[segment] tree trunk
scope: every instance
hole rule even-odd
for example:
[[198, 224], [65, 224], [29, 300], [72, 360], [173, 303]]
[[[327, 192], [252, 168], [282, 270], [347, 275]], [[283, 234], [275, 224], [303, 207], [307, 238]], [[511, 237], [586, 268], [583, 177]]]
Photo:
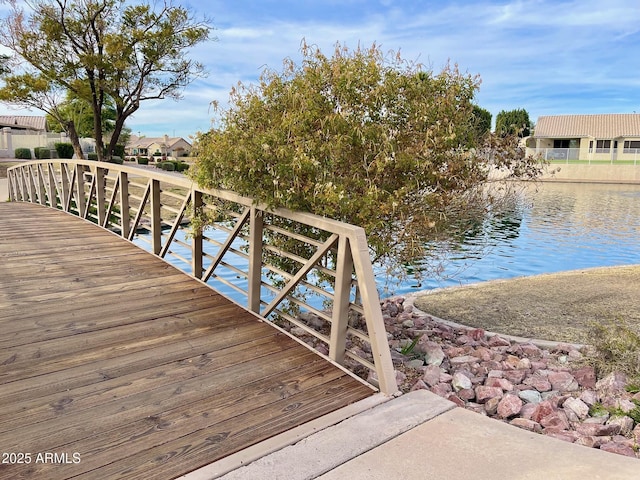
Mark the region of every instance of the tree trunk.
[[74, 152], [78, 159], [84, 159], [84, 156], [77, 131], [75, 127], [75, 123], [72, 121], [67, 121], [65, 127], [66, 125], [66, 131], [73, 146]]

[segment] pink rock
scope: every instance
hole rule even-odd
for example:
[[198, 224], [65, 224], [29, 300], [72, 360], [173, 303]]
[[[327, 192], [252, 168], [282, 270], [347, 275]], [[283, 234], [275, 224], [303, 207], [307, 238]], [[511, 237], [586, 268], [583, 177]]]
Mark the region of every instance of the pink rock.
[[537, 372], [529, 376], [522, 382], [526, 385], [530, 386], [541, 392], [551, 391], [552, 387], [550, 381], [546, 377], [539, 374], [539, 372]]
[[425, 354], [425, 361], [427, 365], [441, 365], [445, 357], [445, 355], [440, 345], [434, 342], [430, 341], [424, 342], [419, 342], [417, 346], [421, 353]]
[[548, 401], [544, 401], [535, 405], [534, 410], [531, 416], [531, 420], [532, 420], [538, 423], [547, 416], [552, 414], [556, 410], [552, 403]]
[[465, 401], [463, 400], [457, 395], [453, 393], [451, 393], [445, 397], [450, 401], [452, 402], [458, 406], [464, 408], [465, 406]]
[[553, 430], [547, 432], [546, 429], [543, 433], [547, 436], [561, 440], [571, 443], [573, 443], [580, 437], [573, 431], [557, 431]]
[[596, 376], [594, 368], [589, 366], [580, 368], [573, 373], [574, 377], [577, 381], [580, 386], [587, 389], [591, 389], [595, 388], [596, 382]]
[[519, 418], [515, 418], [509, 422], [510, 424], [529, 431], [537, 433], [541, 433], [542, 429], [541, 425], [529, 419], [522, 418], [518, 417]]
[[461, 335], [456, 338], [456, 343], [459, 345], [465, 345], [470, 343], [474, 341], [473, 340], [470, 336], [466, 335]]
[[504, 376], [504, 372], [501, 370], [494, 369], [494, 370], [489, 371], [487, 375], [490, 378], [503, 378]]
[[484, 403], [490, 399], [498, 397], [501, 398], [503, 394], [502, 388], [482, 386], [483, 385], [475, 387], [476, 399], [477, 403]]
[[598, 402], [598, 398], [596, 392], [592, 390], [585, 390], [581, 393], [580, 398], [583, 402], [589, 406], [593, 406], [594, 405]]
[[523, 404], [522, 400], [518, 396], [511, 394], [506, 394], [500, 401], [497, 408], [497, 414], [502, 418], [506, 419], [514, 416], [519, 414], [522, 408]]
[[621, 425], [609, 424], [604, 425], [592, 423], [583, 423], [576, 425], [576, 430], [579, 434], [587, 436], [610, 436], [619, 434], [621, 429]]
[[429, 390], [433, 393], [442, 397], [446, 398], [447, 395], [452, 392], [452, 388], [450, 384], [448, 383], [439, 383], [436, 385], [432, 386]]
[[607, 443], [611, 441], [611, 436], [581, 436], [574, 442], [577, 444], [591, 448], [600, 448], [601, 445]]
[[632, 433], [633, 439], [634, 439], [636, 443], [640, 443], [640, 424], [636, 425]]
[[552, 372], [548, 374], [548, 379], [551, 384], [553, 390], [557, 390], [563, 392], [571, 391], [575, 391], [579, 389], [578, 383], [574, 377], [568, 372]]
[[482, 361], [489, 361], [493, 358], [493, 354], [490, 349], [489, 349], [485, 347], [477, 347], [473, 353], [472, 351], [472, 355], [476, 357]]
[[630, 446], [623, 444], [615, 442], [611, 442], [600, 445], [600, 449], [608, 452], [631, 457], [636, 457], [634, 450]]
[[461, 356], [450, 358], [450, 362], [452, 366], [458, 366], [478, 362], [479, 358], [469, 355], [464, 355], [462, 356]]
[[475, 393], [474, 389], [461, 389], [457, 394], [462, 400], [466, 401], [470, 401], [475, 399]]
[[518, 357], [514, 355], [507, 355], [507, 356], [504, 360], [505, 369], [513, 370], [514, 369], [518, 369], [521, 359]]
[[525, 403], [522, 408], [520, 413], [520, 417], [525, 419], [530, 420], [536, 408], [537, 404], [527, 403]]
[[537, 358], [541, 356], [541, 349], [535, 345], [530, 343], [525, 343], [520, 345], [521, 350], [523, 354], [530, 358]]
[[502, 378], [487, 378], [485, 382], [485, 386], [501, 388], [503, 391], [511, 391], [514, 389], [514, 385], [506, 379]]
[[476, 328], [476, 329], [471, 330], [470, 329], [469, 334], [473, 340], [477, 341], [482, 340], [485, 336], [485, 330], [484, 330], [480, 328]]
[[425, 368], [424, 373], [422, 378], [425, 383], [429, 386], [433, 386], [440, 382], [440, 376], [442, 372], [439, 366], [433, 365], [427, 365]]
[[570, 424], [564, 411], [558, 410], [542, 418], [539, 423], [541, 424], [546, 431], [561, 431], [570, 429]]
[[512, 370], [504, 371], [503, 377], [508, 380], [514, 384], [518, 384], [522, 383], [528, 374], [528, 370], [518, 369]]
[[625, 387], [627, 383], [627, 376], [621, 373], [616, 372], [608, 375], [596, 383], [596, 388], [601, 396], [605, 396], [621, 394], [625, 391]]
[[488, 343], [491, 347], [502, 346], [510, 346], [511, 344], [509, 341], [497, 335], [494, 335], [489, 339]]
[[587, 417], [589, 413], [589, 406], [581, 400], [576, 398], [570, 397], [563, 402], [563, 407], [566, 411], [570, 411], [574, 413], [578, 419], [583, 419]]
[[423, 380], [418, 380], [411, 388], [410, 390], [412, 391], [421, 390], [429, 390], [429, 388], [425, 383]]
[[470, 378], [462, 372], [458, 371], [453, 374], [452, 383], [453, 388], [456, 392], [463, 389], [472, 389], [472, 382]]

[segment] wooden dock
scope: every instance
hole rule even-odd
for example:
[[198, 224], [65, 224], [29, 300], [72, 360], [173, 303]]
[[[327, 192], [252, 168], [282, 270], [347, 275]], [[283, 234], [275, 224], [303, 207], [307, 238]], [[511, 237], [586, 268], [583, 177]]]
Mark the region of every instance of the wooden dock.
[[28, 478], [41, 479], [171, 479], [187, 473], [285, 431], [372, 395], [375, 391], [280, 331], [169, 264], [96, 226], [62, 212], [32, 204], [0, 203], [0, 450], [0, 479]]

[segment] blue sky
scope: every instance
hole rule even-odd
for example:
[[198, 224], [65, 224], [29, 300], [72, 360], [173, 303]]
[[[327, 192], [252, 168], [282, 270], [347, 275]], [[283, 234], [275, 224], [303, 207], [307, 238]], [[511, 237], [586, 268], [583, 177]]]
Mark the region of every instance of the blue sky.
[[[237, 82], [254, 83], [265, 66], [280, 71], [284, 57], [298, 59], [301, 40], [317, 45], [329, 55], [338, 41], [351, 48], [376, 42], [385, 50], [400, 51], [404, 59], [420, 62], [437, 72], [450, 60], [464, 72], [480, 75], [482, 82], [476, 102], [495, 116], [501, 110], [525, 108], [534, 122], [541, 115], [580, 113], [640, 113], [640, 2], [636, 0], [533, 0], [507, 1], [485, 0], [412, 0], [192, 0], [179, 2], [199, 15], [207, 15], [215, 28], [213, 35], [218, 39], [192, 50], [191, 55], [206, 65], [208, 76], [193, 83], [185, 90], [183, 99], [178, 102], [172, 100], [145, 102], [127, 124], [134, 132], [149, 136], [163, 135], [188, 137], [210, 128], [213, 114], [209, 104], [215, 99], [225, 105], [230, 90]], [[0, 114], [20, 114], [0, 105]]]

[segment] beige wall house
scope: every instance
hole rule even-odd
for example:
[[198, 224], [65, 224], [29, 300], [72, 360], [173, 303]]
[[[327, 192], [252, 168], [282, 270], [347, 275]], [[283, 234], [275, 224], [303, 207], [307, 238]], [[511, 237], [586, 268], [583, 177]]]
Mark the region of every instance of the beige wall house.
[[184, 139], [180, 137], [171, 138], [166, 135], [163, 137], [136, 137], [132, 136], [125, 148], [126, 155], [151, 157], [158, 151], [162, 156], [177, 158], [182, 157], [189, 154], [192, 147], [190, 143]]
[[538, 119], [533, 136], [526, 138], [527, 154], [539, 154], [548, 160], [619, 161], [640, 161], [640, 114], [605, 114], [541, 116]]

